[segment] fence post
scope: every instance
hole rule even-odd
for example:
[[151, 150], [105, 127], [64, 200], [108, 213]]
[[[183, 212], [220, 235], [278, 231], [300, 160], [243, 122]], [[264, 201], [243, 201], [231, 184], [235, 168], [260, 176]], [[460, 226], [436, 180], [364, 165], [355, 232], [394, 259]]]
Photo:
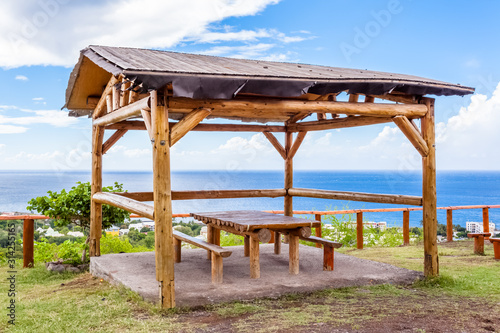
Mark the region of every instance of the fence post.
[[34, 265], [34, 219], [25, 219], [23, 223], [23, 268], [32, 268]]
[[357, 249], [363, 249], [363, 212], [358, 212], [357, 215]]
[[[486, 208], [483, 208], [483, 232], [488, 233], [486, 232], [490, 232], [489, 227], [489, 211], [488, 207], [484, 207]], [[490, 237], [485, 237], [486, 240], [490, 239], [488, 238]]]
[[447, 240], [448, 242], [452, 242], [453, 240], [453, 223], [452, 225], [453, 219], [453, 210], [451, 209], [447, 209]]
[[[319, 227], [315, 228], [315, 236], [320, 238], [322, 237], [322, 233], [321, 224]], [[315, 220], [321, 222], [321, 214], [315, 214]], [[322, 245], [318, 243], [316, 243], [316, 247], [318, 248], [322, 248]]]
[[406, 246], [410, 244], [409, 227], [409, 217], [410, 212], [409, 210], [405, 210], [404, 212], [403, 210], [403, 233], [404, 245]]

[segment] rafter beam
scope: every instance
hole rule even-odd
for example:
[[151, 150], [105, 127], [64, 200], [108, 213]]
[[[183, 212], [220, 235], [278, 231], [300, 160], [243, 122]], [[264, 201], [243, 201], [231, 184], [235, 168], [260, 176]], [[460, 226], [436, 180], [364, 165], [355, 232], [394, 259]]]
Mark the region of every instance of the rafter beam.
[[[262, 125], [240, 124], [199, 124], [191, 130], [193, 131], [224, 132], [286, 132], [285, 126], [275, 125]], [[124, 121], [106, 126], [106, 130], [115, 129], [143, 130], [146, 130], [145, 122], [140, 121]], [[172, 127], [178, 122], [170, 122], [168, 126]]]
[[419, 153], [420, 153], [422, 157], [427, 157], [429, 153], [429, 148], [427, 144], [420, 133], [412, 124], [409, 119], [404, 116], [397, 116], [393, 118], [394, 122], [408, 139]]
[[278, 140], [272, 133], [266, 132], [262, 132], [274, 147], [282, 157], [284, 159], [286, 159], [286, 153], [284, 148]]
[[111, 77], [102, 94], [93, 112], [92, 117], [94, 119], [95, 119], [103, 115], [103, 114], [106, 109], [106, 99], [109, 94], [111, 94], [115, 84], [119, 81], [118, 80], [115, 76], [111, 76]]
[[211, 110], [206, 108], [201, 108], [203, 109], [198, 109], [194, 110], [188, 114], [182, 119], [173, 126], [172, 127], [170, 133], [170, 146], [172, 146], [177, 142], [191, 130], [195, 127], [204, 119], [211, 114]]

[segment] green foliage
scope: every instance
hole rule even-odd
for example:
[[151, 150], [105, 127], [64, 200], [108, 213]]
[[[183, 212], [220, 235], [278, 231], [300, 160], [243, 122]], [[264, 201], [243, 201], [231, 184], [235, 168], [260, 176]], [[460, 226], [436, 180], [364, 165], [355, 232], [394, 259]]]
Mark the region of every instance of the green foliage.
[[243, 237], [230, 233], [225, 232], [221, 232], [221, 247], [228, 246], [243, 245], [244, 241]]
[[150, 231], [149, 227], [144, 227], [142, 228], [141, 228], [140, 232], [142, 233], [149, 232]]
[[101, 238], [100, 242], [100, 246], [101, 254], [118, 253], [123, 253], [134, 252], [132, 244], [128, 240], [127, 238], [121, 238], [117, 236], [107, 236]]
[[72, 242], [68, 240], [63, 243], [59, 245], [57, 254], [59, 258], [72, 263], [81, 263], [81, 258], [80, 258], [82, 250], [82, 245], [77, 243]]
[[127, 235], [128, 239], [129, 239], [131, 244], [133, 245], [137, 243], [146, 238], [146, 235], [140, 232], [135, 229], [130, 229], [128, 234]]
[[446, 225], [438, 223], [437, 226], [437, 235], [442, 236], [446, 236], [447, 234], [447, 229]]
[[46, 239], [42, 238], [40, 242], [35, 242], [34, 247], [34, 261], [37, 262], [48, 262], [55, 261], [57, 258], [57, 252], [58, 246], [54, 243], [50, 243], [46, 242]]
[[195, 236], [192, 229], [187, 226], [179, 226], [175, 228], [178, 231], [190, 236]]
[[[63, 227], [72, 223], [80, 227], [86, 231], [90, 229], [90, 204], [91, 186], [89, 182], [83, 183], [77, 181], [77, 186], [73, 186], [69, 192], [64, 189], [59, 192], [47, 191], [48, 195], [31, 199], [28, 203], [27, 209], [31, 211], [36, 211], [41, 214], [48, 216], [54, 219], [54, 226]], [[108, 205], [103, 205], [102, 208], [103, 217], [102, 221], [103, 229], [110, 227], [113, 223], [122, 223], [125, 219], [129, 219], [129, 213], [122, 209]], [[123, 192], [123, 186], [115, 182], [113, 186], [103, 187], [102, 192]]]
[[176, 226], [187, 227], [191, 229], [191, 232], [187, 232], [187, 228], [182, 230], [186, 230], [186, 232], [182, 231], [181, 232], [185, 233], [192, 236], [196, 236], [200, 235], [202, 226], [198, 224], [193, 221], [185, 222], [175, 222], [174, 220], [173, 225], [174, 226]]

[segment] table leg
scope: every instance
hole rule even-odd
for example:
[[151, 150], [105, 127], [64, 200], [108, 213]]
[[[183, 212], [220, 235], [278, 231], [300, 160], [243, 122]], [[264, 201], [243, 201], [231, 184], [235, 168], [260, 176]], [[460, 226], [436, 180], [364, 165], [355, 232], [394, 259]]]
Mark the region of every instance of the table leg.
[[221, 229], [216, 228], [214, 227], [212, 231], [213, 243], [214, 244], [220, 246]]
[[257, 237], [250, 237], [250, 277], [255, 279], [260, 278], [260, 272], [259, 253], [259, 241]]
[[484, 236], [479, 236], [474, 238], [474, 252], [475, 254], [484, 255]]
[[289, 235], [289, 273], [292, 275], [297, 275], [299, 272], [299, 236], [295, 234], [291, 233]]
[[248, 236], [244, 236], [244, 255], [245, 257], [249, 257], [250, 255], [250, 237]]
[[[213, 230], [214, 228], [209, 224], [207, 224], [207, 242], [213, 244]], [[208, 250], [207, 253], [207, 260], [211, 260], [211, 251]]]
[[274, 251], [275, 254], [280, 254], [281, 252], [281, 233], [276, 231], [273, 233], [275, 234]]
[[323, 270], [326, 271], [333, 271], [334, 269], [334, 248], [330, 246], [324, 246], [324, 257]]
[[174, 244], [174, 259], [175, 263], [180, 263], [181, 261], [181, 255], [182, 241], [176, 238], [173, 238]]

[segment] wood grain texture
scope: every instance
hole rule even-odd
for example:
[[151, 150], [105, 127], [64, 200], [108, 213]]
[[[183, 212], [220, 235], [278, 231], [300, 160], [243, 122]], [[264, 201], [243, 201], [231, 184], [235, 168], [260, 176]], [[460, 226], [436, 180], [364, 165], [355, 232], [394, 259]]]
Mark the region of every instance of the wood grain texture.
[[399, 128], [407, 138], [410, 142], [420, 154], [422, 157], [426, 157], [428, 155], [429, 151], [427, 144], [422, 137], [420, 133], [410, 121], [407, 117], [403, 116], [397, 116], [393, 118], [394, 122]]

